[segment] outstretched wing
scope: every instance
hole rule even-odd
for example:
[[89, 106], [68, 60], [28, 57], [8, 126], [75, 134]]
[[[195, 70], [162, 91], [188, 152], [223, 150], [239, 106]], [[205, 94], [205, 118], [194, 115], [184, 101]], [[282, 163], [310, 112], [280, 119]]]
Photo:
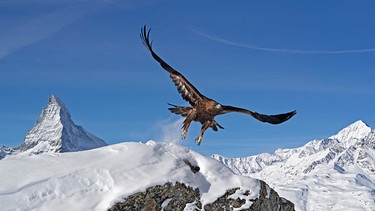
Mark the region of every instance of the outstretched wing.
[[181, 94], [183, 99], [187, 101], [193, 106], [195, 105], [197, 101], [201, 101], [204, 97], [183, 75], [174, 69], [170, 66], [155, 53], [152, 48], [152, 43], [149, 38], [150, 33], [151, 29], [147, 30], [145, 25], [141, 30], [141, 32], [140, 36], [143, 43], [150, 52], [153, 57], [164, 69], [170, 73], [170, 76], [173, 82], [177, 88], [179, 93]]
[[265, 122], [273, 124], [279, 124], [288, 120], [292, 117], [297, 113], [296, 110], [286, 113], [274, 115], [270, 115], [260, 114], [256, 112], [251, 111], [246, 109], [230, 106], [222, 106], [223, 109], [222, 114], [230, 112], [237, 112], [244, 113], [250, 115], [256, 119], [262, 122]]

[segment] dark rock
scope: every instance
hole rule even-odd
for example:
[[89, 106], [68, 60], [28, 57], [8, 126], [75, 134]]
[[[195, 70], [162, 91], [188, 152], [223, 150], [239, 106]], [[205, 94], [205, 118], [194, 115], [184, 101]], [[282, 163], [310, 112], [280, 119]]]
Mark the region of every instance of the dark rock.
[[201, 207], [199, 189], [194, 189], [183, 184], [178, 182], [174, 185], [168, 182], [162, 186], [158, 185], [151, 187], [147, 188], [145, 192], [136, 193], [132, 195], [125, 199], [125, 201], [117, 203], [110, 208], [109, 211], [146, 211], [160, 211], [164, 202], [167, 202], [164, 207], [163, 211], [183, 211], [186, 206], [186, 204], [195, 202], [196, 206], [199, 208]]
[[199, 166], [195, 166], [191, 164], [189, 160], [185, 159], [182, 160], [186, 163], [184, 164], [186, 164], [190, 167], [191, 171], [195, 174], [195, 173], [199, 172], [200, 168]]
[[226, 210], [230, 211], [234, 209], [235, 208], [240, 208], [244, 203], [245, 205], [246, 201], [247, 200], [238, 198], [236, 199], [228, 198], [232, 195], [238, 190], [241, 188], [235, 188], [227, 190], [225, 194], [217, 199], [216, 201], [210, 204], [205, 205], [204, 207], [206, 211], [213, 211]]
[[254, 201], [252, 205], [249, 210], [253, 210], [255, 211], [259, 210], [270, 211], [294, 211], [294, 204], [291, 202], [281, 197], [277, 194], [277, 192], [270, 188], [268, 186], [264, 181], [260, 181], [261, 188], [260, 193], [260, 197]]
[[[200, 201], [200, 196], [199, 189], [195, 189], [188, 187], [184, 184], [177, 182], [175, 185], [168, 183], [147, 188], [145, 192], [136, 193], [117, 203], [110, 208], [109, 211], [161, 211], [162, 209], [165, 211], [183, 211], [189, 203], [194, 204], [196, 211], [202, 210], [202, 205]], [[294, 204], [287, 200], [281, 197], [263, 181], [260, 181], [261, 190], [260, 188], [259, 198], [250, 200], [253, 204], [248, 208], [240, 209], [246, 211], [294, 211]], [[204, 206], [204, 211], [220, 211], [224, 210], [229, 211], [234, 210], [236, 207], [238, 211], [246, 202], [246, 199], [240, 199], [239, 197], [235, 200], [232, 196], [235, 192], [241, 188], [233, 188], [226, 191], [226, 193], [213, 202]], [[249, 194], [249, 190], [242, 194], [247, 197]]]

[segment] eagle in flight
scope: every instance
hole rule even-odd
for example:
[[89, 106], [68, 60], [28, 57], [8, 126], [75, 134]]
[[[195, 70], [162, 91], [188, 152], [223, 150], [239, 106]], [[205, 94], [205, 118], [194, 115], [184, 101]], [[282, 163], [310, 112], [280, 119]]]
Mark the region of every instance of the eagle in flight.
[[185, 138], [190, 125], [192, 121], [200, 122], [202, 125], [199, 137], [195, 138], [199, 146], [200, 144], [205, 130], [210, 127], [216, 132], [218, 128], [225, 129], [217, 123], [214, 119], [215, 116], [232, 112], [238, 112], [247, 114], [262, 122], [265, 122], [273, 124], [279, 124], [290, 119], [290, 118], [296, 114], [296, 110], [286, 113], [274, 115], [265, 115], [245, 109], [231, 106], [223, 105], [203, 95], [179, 72], [171, 67], [154, 52], [152, 48], [152, 41], [150, 41], [150, 33], [151, 29], [147, 30], [145, 25], [141, 30], [140, 36], [142, 41], [146, 48], [150, 51], [153, 58], [169, 73], [172, 80], [184, 100], [188, 101], [191, 107], [183, 106], [177, 106], [170, 103], [171, 108], [168, 108], [171, 112], [186, 117], [183, 123], [183, 127], [182, 138]]

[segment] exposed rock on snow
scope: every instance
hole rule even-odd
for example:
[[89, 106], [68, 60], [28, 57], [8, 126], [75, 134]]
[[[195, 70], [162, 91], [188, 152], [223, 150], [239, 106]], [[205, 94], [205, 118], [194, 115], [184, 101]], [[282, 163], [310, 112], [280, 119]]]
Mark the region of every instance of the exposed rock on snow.
[[263, 153], [259, 155], [241, 158], [226, 158], [219, 155], [212, 156], [229, 167], [237, 174], [249, 176], [264, 180], [282, 196], [287, 198], [293, 202], [296, 206], [296, 210], [328, 210], [345, 208], [350, 209], [375, 210], [374, 190], [375, 184], [375, 130], [370, 128], [362, 121], [357, 121], [331, 137], [321, 140], [314, 140], [299, 148], [293, 149], [282, 149], [276, 150], [274, 154]]
[[36, 154], [46, 152], [68, 152], [92, 149], [95, 148], [107, 145], [104, 141], [88, 132], [82, 127], [77, 125], [72, 121], [70, 113], [62, 101], [58, 98], [52, 95], [49, 99], [47, 104], [43, 109], [33, 128], [28, 132], [23, 143], [18, 148], [21, 152], [25, 151]]
[[173, 211], [184, 210], [188, 203], [194, 203], [196, 207], [201, 208], [201, 203], [199, 200], [200, 196], [198, 187], [195, 189], [191, 187], [188, 187], [184, 184], [177, 182], [173, 185], [169, 182], [163, 185], [158, 185], [147, 188], [145, 192], [140, 192], [132, 195], [126, 198], [123, 202], [119, 202], [112, 206], [108, 211], [118, 211], [141, 210], [147, 210], [151, 211], [156, 210]]
[[[201, 195], [198, 188], [194, 189], [178, 182], [174, 186], [169, 182], [163, 185], [158, 185], [147, 188], [145, 192], [140, 192], [127, 197], [123, 202], [119, 202], [112, 206], [108, 211], [120, 211], [139, 210], [156, 211], [160, 210], [169, 211], [175, 211], [192, 210], [197, 211], [202, 210], [202, 204], [200, 200]], [[233, 210], [244, 211], [294, 211], [294, 204], [289, 201], [282, 198], [263, 181], [259, 181], [261, 186], [259, 194], [259, 198], [253, 199], [249, 198], [250, 189], [244, 192], [239, 187], [227, 190], [223, 195], [213, 202], [204, 206], [205, 211]], [[250, 207], [246, 208], [240, 208], [249, 203], [252, 203]]]

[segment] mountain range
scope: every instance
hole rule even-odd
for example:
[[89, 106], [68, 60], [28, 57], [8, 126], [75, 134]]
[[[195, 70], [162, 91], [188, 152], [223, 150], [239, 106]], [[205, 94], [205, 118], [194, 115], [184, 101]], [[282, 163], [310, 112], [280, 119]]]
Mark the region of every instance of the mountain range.
[[230, 169], [213, 158], [202, 155], [184, 147], [173, 144], [150, 141], [143, 143], [128, 142], [109, 146], [102, 140], [93, 135], [74, 123], [68, 110], [60, 99], [52, 95], [43, 109], [33, 128], [28, 132], [22, 144], [18, 148], [0, 147], [0, 198], [1, 210], [143, 210], [219, 210], [223, 208], [241, 210], [294, 210], [294, 204], [281, 197], [263, 181], [234, 174]]
[[298, 210], [375, 210], [375, 130], [370, 128], [362, 121], [357, 121], [340, 131], [336, 134], [324, 139], [311, 141], [301, 147], [293, 149], [278, 149], [273, 154], [265, 153], [253, 156], [238, 158], [228, 158], [218, 155], [213, 155], [213, 157], [228, 166], [236, 174], [264, 180], [282, 196], [292, 201]]
[[[133, 204], [146, 205], [153, 204], [155, 210], [175, 210], [178, 203], [181, 210], [216, 210], [224, 206], [238, 210], [269, 209], [280, 210], [375, 210], [375, 130], [370, 128], [362, 121], [358, 121], [341, 130], [336, 134], [321, 140], [314, 140], [298, 148], [292, 149], [278, 149], [273, 154], [267, 153], [241, 158], [228, 158], [218, 155], [208, 157], [176, 144], [151, 141], [144, 143], [130, 142], [107, 146], [105, 142], [74, 123], [68, 110], [60, 99], [52, 95], [43, 109], [33, 128], [28, 132], [22, 144], [15, 148], [0, 146], [0, 202], [3, 210], [28, 210], [32, 209], [43, 210], [59, 209], [80, 210], [129, 210], [129, 206], [136, 210], [145, 208], [133, 208]], [[188, 201], [188, 194], [181, 191], [186, 189], [190, 191], [192, 201]], [[180, 190], [176, 196], [176, 189]]]

